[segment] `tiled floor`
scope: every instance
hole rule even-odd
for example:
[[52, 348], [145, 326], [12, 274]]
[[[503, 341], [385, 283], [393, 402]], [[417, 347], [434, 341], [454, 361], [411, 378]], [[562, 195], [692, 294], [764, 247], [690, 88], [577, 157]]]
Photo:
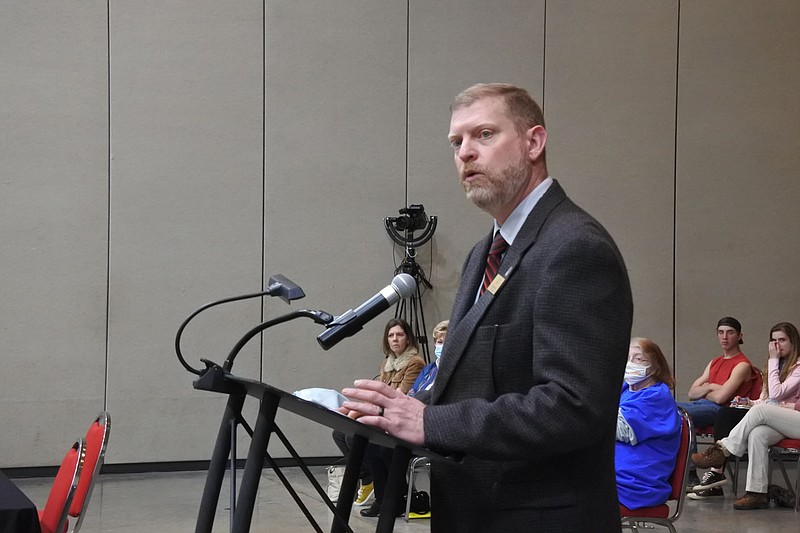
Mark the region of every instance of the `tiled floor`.
[[[111, 474], [100, 476], [81, 533], [184, 533], [193, 532], [206, 474], [202, 472], [181, 473]], [[800, 533], [800, 514], [790, 509], [775, 509], [745, 512], [732, 510], [733, 497], [728, 486], [725, 499], [710, 501], [687, 500], [683, 515], [675, 525], [680, 533]], [[289, 533], [314, 531], [288, 495], [273, 472], [265, 470], [260, 485], [251, 531]], [[289, 468], [284, 470], [320, 523], [323, 531], [330, 530], [330, 514], [322, 504], [319, 497], [297, 468]], [[52, 479], [32, 478], [15, 480], [18, 486], [39, 506], [44, 505]], [[214, 529], [214, 533], [228, 532], [228, 485], [224, 484]], [[395, 531], [399, 533], [419, 533], [429, 531], [429, 520], [415, 520], [407, 523], [401, 518], [396, 521]], [[350, 523], [355, 533], [374, 532], [377, 518], [363, 518], [354, 510]], [[312, 468], [321, 481], [324, 476], [323, 467]], [[661, 527], [653, 531], [667, 531]]]

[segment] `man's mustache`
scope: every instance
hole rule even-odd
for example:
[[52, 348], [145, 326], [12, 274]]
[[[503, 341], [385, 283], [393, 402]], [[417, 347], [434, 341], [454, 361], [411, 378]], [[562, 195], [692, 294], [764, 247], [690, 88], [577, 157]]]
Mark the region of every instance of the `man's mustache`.
[[461, 168], [460, 175], [462, 180], [468, 177], [469, 175], [477, 173], [487, 175], [488, 173], [487, 169], [479, 165], [467, 163]]

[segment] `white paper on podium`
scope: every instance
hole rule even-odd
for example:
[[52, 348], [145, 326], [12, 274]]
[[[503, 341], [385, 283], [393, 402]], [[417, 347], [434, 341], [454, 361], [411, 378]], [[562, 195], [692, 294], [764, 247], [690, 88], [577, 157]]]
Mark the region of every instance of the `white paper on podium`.
[[331, 410], [337, 410], [348, 399], [337, 391], [332, 389], [318, 388], [308, 388], [300, 390], [294, 392], [293, 395], [305, 400], [321, 405]]

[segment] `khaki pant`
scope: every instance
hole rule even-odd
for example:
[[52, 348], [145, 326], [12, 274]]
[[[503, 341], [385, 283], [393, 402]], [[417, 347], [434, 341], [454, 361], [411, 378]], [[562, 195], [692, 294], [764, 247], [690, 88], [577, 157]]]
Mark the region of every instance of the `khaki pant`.
[[752, 492], [767, 493], [769, 465], [769, 447], [786, 438], [800, 439], [800, 411], [775, 405], [760, 404], [750, 409], [742, 421], [733, 428], [728, 437], [724, 438], [719, 441], [731, 454], [738, 456], [748, 454], [748, 465], [746, 490]]

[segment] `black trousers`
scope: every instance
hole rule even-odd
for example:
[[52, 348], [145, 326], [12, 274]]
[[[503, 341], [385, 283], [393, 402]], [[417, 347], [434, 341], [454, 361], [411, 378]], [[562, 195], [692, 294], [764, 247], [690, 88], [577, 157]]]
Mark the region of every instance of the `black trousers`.
[[373, 477], [376, 503], [381, 504], [388, 480], [390, 468], [392, 461], [394, 450], [392, 449], [369, 443], [365, 453], [365, 461], [368, 465]]
[[[335, 443], [342, 453], [346, 461], [349, 457], [352, 446], [352, 435], [347, 435], [335, 429], [332, 434]], [[369, 467], [367, 458], [366, 457], [369, 452], [368, 450], [370, 445], [368, 445], [364, 460], [362, 463], [359, 477], [363, 485], [366, 485], [373, 482], [373, 475]]]
[[742, 420], [748, 411], [747, 409], [744, 409], [732, 407], [721, 407], [717, 414], [714, 426], [714, 439], [717, 441], [729, 435], [731, 430]]

